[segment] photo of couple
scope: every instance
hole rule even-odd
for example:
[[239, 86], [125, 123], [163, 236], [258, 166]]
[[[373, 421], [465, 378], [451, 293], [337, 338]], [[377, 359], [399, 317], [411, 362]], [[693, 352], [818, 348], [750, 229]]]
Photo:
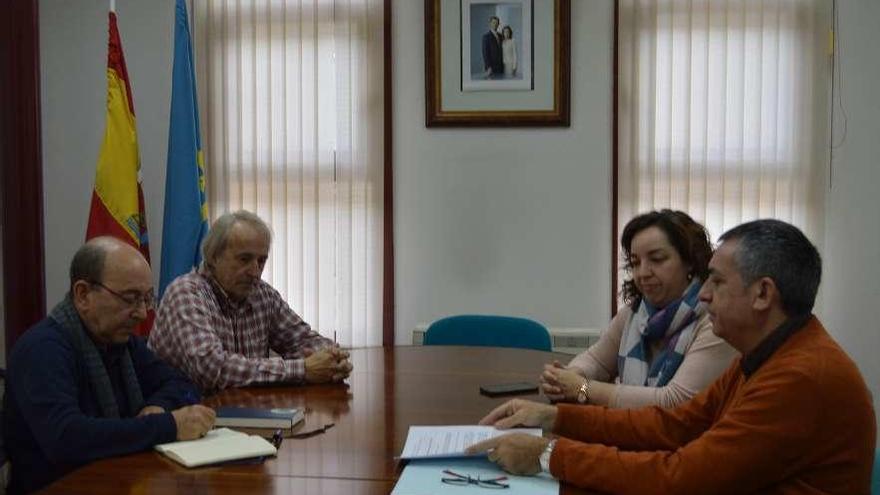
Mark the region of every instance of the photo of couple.
[[501, 90], [532, 90], [532, 2], [528, 0], [489, 1], [481, 0], [462, 0], [462, 91]]
[[484, 74], [487, 79], [512, 78], [517, 76], [517, 54], [516, 45], [513, 38], [513, 31], [510, 25], [504, 25], [499, 33], [500, 19], [494, 15], [489, 18], [489, 31], [482, 36], [482, 54]]

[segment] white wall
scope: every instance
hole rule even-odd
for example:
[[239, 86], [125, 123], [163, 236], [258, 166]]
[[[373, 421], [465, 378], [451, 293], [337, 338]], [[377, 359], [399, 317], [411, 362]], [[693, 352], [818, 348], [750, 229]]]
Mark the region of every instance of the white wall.
[[831, 182], [827, 207], [823, 292], [824, 298], [821, 316], [829, 330], [858, 364], [874, 396], [875, 411], [880, 411], [880, 319], [876, 310], [880, 295], [880, 196], [880, 94], [876, 91], [880, 84], [880, 69], [876, 48], [880, 18], [880, 4], [874, 0], [849, 0], [837, 3], [838, 17], [837, 39], [839, 43], [842, 85], [837, 88], [844, 112], [836, 104], [834, 111], [834, 138], [837, 143], [843, 138], [843, 144], [833, 151]]
[[613, 1], [572, 1], [572, 119], [570, 129], [426, 129], [424, 122], [424, 1], [394, 1], [393, 26], [395, 261], [396, 342], [409, 343], [414, 325], [448, 315], [473, 312], [519, 315], [535, 318], [550, 326], [605, 327], [610, 316], [610, 245]]
[[[51, 308], [63, 297], [68, 285], [68, 264], [74, 252], [84, 240], [98, 154], [103, 135], [105, 118], [108, 0], [40, 0], [41, 98], [42, 115], [47, 307]], [[142, 165], [143, 183], [153, 266], [159, 267], [171, 75], [174, 9], [174, 0], [116, 0], [118, 25], [132, 87]]]

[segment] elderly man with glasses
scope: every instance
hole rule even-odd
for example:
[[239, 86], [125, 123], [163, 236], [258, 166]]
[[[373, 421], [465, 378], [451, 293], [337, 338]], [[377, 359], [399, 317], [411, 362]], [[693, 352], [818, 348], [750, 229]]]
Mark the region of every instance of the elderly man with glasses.
[[198, 401], [198, 390], [188, 379], [154, 355], [133, 331], [155, 304], [150, 267], [136, 249], [116, 239], [103, 237], [91, 240], [77, 251], [70, 266], [70, 291], [48, 316], [24, 334], [15, 345], [9, 359], [4, 417], [5, 440], [11, 463], [10, 493], [22, 493], [37, 490], [76, 467], [97, 459], [142, 451], [160, 443], [198, 438], [213, 427], [214, 411], [201, 405], [189, 405]]

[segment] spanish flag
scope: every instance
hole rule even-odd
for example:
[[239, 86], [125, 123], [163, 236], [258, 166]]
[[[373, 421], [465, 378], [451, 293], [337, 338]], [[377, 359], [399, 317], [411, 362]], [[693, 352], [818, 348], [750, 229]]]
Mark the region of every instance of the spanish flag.
[[[87, 229], [86, 240], [99, 236], [111, 236], [124, 240], [139, 249], [148, 262], [150, 261], [146, 219], [140, 176], [140, 165], [133, 100], [115, 14], [112, 10], [109, 14], [109, 33], [107, 79], [107, 108], [105, 132], [99, 155]], [[148, 335], [153, 318], [152, 310], [147, 320], [139, 327], [137, 334]]]

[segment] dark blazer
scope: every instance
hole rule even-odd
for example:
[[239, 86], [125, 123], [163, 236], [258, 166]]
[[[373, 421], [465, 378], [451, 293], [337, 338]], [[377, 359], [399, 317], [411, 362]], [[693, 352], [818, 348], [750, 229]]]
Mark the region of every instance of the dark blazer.
[[483, 64], [484, 70], [491, 70], [492, 77], [503, 75], [504, 71], [503, 59], [501, 42], [498, 36], [490, 31], [484, 34], [482, 38], [482, 48]]

